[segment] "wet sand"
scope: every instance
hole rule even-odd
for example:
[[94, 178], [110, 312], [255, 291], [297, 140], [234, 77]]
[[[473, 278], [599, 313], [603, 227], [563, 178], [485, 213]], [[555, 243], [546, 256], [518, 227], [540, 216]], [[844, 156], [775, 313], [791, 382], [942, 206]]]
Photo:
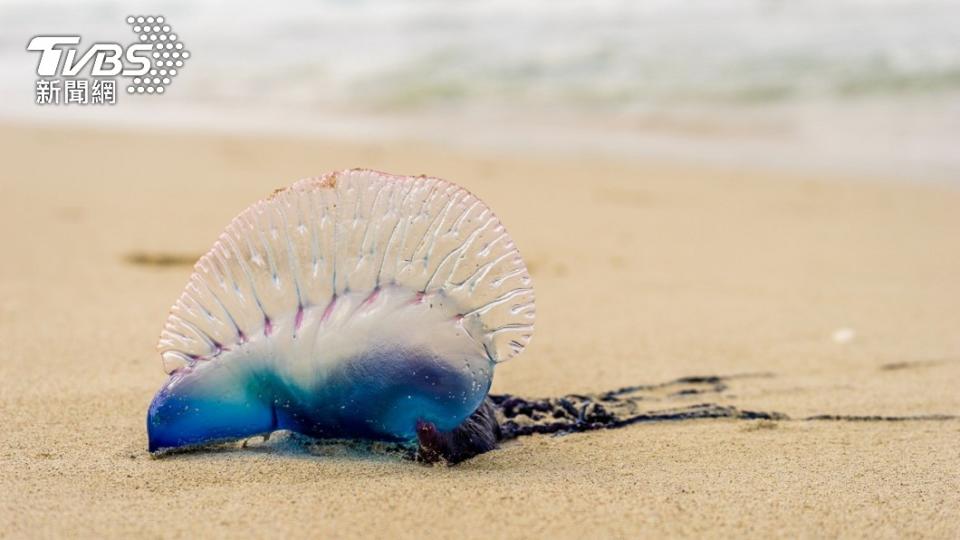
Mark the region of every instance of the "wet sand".
[[[1, 126], [0, 223], [4, 232], [0, 270], [0, 536], [227, 536], [536, 537], [738, 536], [955, 537], [960, 533], [960, 420], [927, 416], [960, 414], [960, 189], [858, 180], [614, 161], [572, 154], [557, 158], [483, 155], [415, 144], [343, 144], [314, 140], [49, 129]], [[362, 165], [392, 172], [441, 176], [466, 186], [494, 208], [518, 243], [536, 281], [538, 321], [533, 344], [518, 358], [498, 367], [493, 391], [535, 397], [600, 392], [633, 384], [655, 385], [688, 376], [734, 376], [720, 389], [689, 393], [668, 385], [643, 393], [644, 410], [686, 409], [701, 404], [783, 414], [790, 419], [758, 420], [731, 418], [646, 422], [620, 429], [568, 435], [524, 437], [456, 467], [416, 465], [376, 446], [309, 443], [289, 435], [156, 460], [147, 455], [144, 419], [148, 402], [165, 377], [153, 346], [168, 309], [188, 278], [190, 262], [207, 249], [230, 218], [250, 203], [301, 177]]]

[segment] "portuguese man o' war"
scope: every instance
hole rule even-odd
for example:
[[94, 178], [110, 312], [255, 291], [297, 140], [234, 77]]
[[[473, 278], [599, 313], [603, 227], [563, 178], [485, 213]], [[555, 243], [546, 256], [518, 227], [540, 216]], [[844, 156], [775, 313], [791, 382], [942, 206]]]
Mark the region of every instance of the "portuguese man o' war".
[[248, 208], [231, 222], [208, 253], [197, 262], [185, 290], [172, 307], [157, 344], [169, 377], [150, 403], [147, 419], [149, 451], [159, 453], [287, 430], [316, 439], [353, 439], [395, 442], [406, 456], [420, 461], [456, 463], [496, 448], [500, 442], [531, 434], [561, 434], [623, 427], [640, 423], [714, 418], [759, 421], [900, 421], [956, 419], [954, 415], [884, 416], [817, 415], [794, 419], [784, 413], [749, 410], [702, 400], [711, 395], [729, 401], [728, 384], [735, 379], [772, 376], [768, 374], [685, 377], [664, 383], [628, 386], [604, 392], [533, 399], [510, 395], [488, 395], [495, 365], [519, 354], [531, 340], [534, 321], [534, 294], [531, 279], [514, 243], [491, 210], [464, 189], [437, 178], [395, 176], [368, 170], [350, 170], [299, 181]]
[[437, 178], [395, 176], [368, 170], [350, 170], [299, 181], [248, 208], [231, 222], [208, 253], [197, 262], [185, 290], [172, 307], [157, 344], [169, 378], [153, 398], [146, 417], [150, 452], [160, 453], [287, 430], [316, 439], [391, 441], [408, 457], [424, 462], [456, 463], [496, 448], [501, 442], [531, 434], [561, 434], [623, 427], [640, 423], [717, 418], [771, 422], [786, 421], [903, 421], [956, 419], [954, 415], [884, 416], [817, 415], [794, 419], [783, 413], [739, 409], [732, 405], [701, 401], [710, 395], [730, 400], [726, 385], [734, 379], [771, 375], [686, 377], [658, 384], [629, 386], [605, 392], [533, 399], [510, 395], [488, 395], [495, 365], [521, 353], [533, 336], [534, 296], [532, 281], [513, 241], [490, 208], [464, 189]]
[[315, 438], [419, 441], [424, 460], [460, 460], [495, 446], [499, 427], [487, 396], [495, 365], [519, 354], [531, 340], [535, 313], [533, 284], [517, 248], [494, 213], [469, 191], [438, 178], [397, 176], [357, 169], [301, 180], [242, 211], [195, 266], [186, 288], [171, 309], [157, 345], [169, 378], [151, 402], [146, 423], [151, 453], [288, 430]]

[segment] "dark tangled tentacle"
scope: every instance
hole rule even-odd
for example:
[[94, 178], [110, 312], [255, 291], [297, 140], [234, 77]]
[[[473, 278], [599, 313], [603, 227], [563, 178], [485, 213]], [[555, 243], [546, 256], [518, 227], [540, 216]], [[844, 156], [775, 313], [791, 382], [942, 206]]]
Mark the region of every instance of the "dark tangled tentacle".
[[706, 418], [724, 418], [778, 419], [784, 416], [779, 414], [740, 410], [734, 407], [711, 404], [700, 404], [679, 408], [656, 410], [642, 410], [639, 402], [667, 397], [687, 396], [725, 391], [726, 387], [721, 377], [708, 376], [704, 377], [687, 377], [661, 384], [630, 386], [595, 394], [571, 394], [555, 398], [529, 399], [507, 394], [489, 395], [475, 413], [450, 433], [441, 433], [433, 424], [422, 422], [418, 424], [418, 448], [415, 456], [418, 461], [429, 463], [444, 461], [452, 465], [493, 449], [502, 441], [533, 434], [559, 434], [616, 428], [636, 423], [644, 422]]
[[703, 418], [786, 419], [785, 414], [744, 410], [735, 407], [704, 403], [685, 407], [639, 412], [635, 400], [615, 398], [599, 401], [587, 396], [571, 395], [564, 397], [530, 401], [512, 396], [492, 396], [493, 399], [502, 398], [502, 410], [505, 420], [501, 426], [503, 440], [533, 434], [558, 434], [617, 428], [637, 423], [660, 421], [690, 420]]
[[[684, 406], [662, 407], [696, 396], [720, 395], [727, 390], [727, 382], [735, 378], [770, 377], [770, 374], [746, 374], [726, 377], [712, 376], [686, 377], [658, 384], [630, 386], [594, 394], [573, 394], [552, 398], [529, 399], [508, 394], [489, 395], [479, 409], [461, 425], [450, 433], [439, 433], [432, 424], [421, 424], [418, 428], [419, 447], [416, 454], [417, 459], [424, 462], [444, 461], [453, 464], [496, 448], [498, 442], [534, 434], [561, 434], [618, 428], [638, 423], [720, 418], [747, 420], [792, 420], [784, 413], [747, 410], [728, 405], [704, 402]], [[933, 421], [958, 420], [956, 415], [937, 414], [906, 416], [857, 416], [822, 414], [795, 419], [801, 421]], [[660, 402], [661, 408], [649, 406]]]

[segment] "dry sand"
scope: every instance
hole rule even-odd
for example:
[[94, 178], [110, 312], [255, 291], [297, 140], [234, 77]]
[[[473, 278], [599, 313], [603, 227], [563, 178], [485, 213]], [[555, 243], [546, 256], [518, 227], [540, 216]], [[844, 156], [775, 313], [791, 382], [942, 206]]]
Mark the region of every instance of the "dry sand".
[[721, 395], [662, 396], [652, 408], [711, 402], [802, 417], [819, 414], [882, 415], [960, 414], [960, 190], [624, 163], [572, 155], [561, 160], [476, 156], [418, 145], [349, 145], [287, 139], [57, 130], [9, 126], [1, 128], [0, 218], [0, 536], [225, 536], [578, 537], [737, 536], [956, 537], [960, 534], [960, 421], [781, 421], [707, 420], [639, 425], [611, 431], [525, 438], [456, 467], [424, 467], [384, 453], [334, 445], [307, 448], [289, 439], [157, 459], [145, 453], [145, 409], [165, 376], [153, 348], [162, 321], [191, 270], [187, 262], [203, 252], [235, 213], [273, 189], [324, 171], [358, 166], [447, 177], [471, 189], [498, 211], [531, 266], [537, 290], [539, 324], [531, 349], [498, 369], [494, 391], [540, 396], [605, 390], [627, 384], [659, 382], [690, 375], [768, 373], [768, 377], [734, 379]]

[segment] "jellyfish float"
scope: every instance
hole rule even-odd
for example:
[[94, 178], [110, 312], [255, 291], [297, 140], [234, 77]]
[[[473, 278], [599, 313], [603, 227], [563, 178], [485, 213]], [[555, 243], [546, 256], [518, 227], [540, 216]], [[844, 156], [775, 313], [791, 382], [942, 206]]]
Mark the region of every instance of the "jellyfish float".
[[150, 452], [160, 452], [288, 430], [314, 438], [361, 439], [416, 443], [443, 458], [453, 440], [483, 446], [497, 428], [487, 397], [496, 365], [520, 353], [532, 338], [535, 309], [533, 286], [524, 262], [501, 222], [483, 202], [461, 187], [437, 178], [396, 176], [368, 170], [349, 170], [301, 180], [240, 212], [200, 260], [162, 329], [158, 346], [168, 377], [151, 402], [146, 419]]

